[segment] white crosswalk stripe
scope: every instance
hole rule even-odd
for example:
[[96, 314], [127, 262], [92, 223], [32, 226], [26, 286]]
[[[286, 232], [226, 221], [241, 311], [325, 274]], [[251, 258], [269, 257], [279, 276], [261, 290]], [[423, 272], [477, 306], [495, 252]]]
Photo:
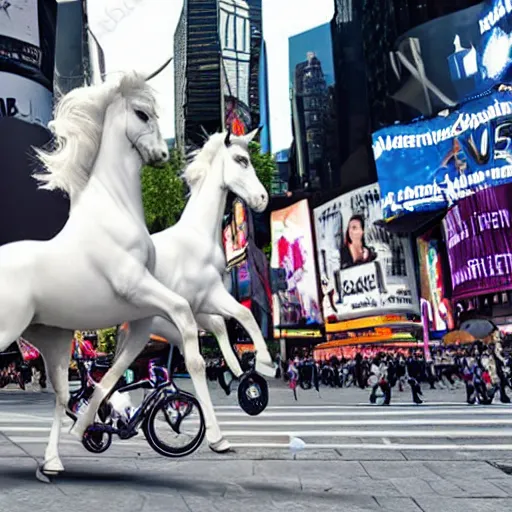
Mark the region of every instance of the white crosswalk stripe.
[[[325, 406], [271, 406], [257, 418], [248, 416], [236, 406], [217, 406], [216, 413], [222, 432], [235, 448], [260, 448], [289, 449], [290, 437], [300, 437], [306, 444], [306, 449], [364, 449], [401, 450], [512, 451], [512, 406], [498, 404], [490, 406], [466, 406], [459, 403], [432, 403], [422, 406], [402, 404], [383, 407], [363, 405]], [[21, 413], [18, 408], [15, 413], [0, 411], [0, 432], [18, 444], [46, 444], [50, 430], [52, 419], [50, 412], [39, 414], [33, 412]], [[70, 420], [65, 419], [61, 444], [75, 444], [79, 442], [69, 434]], [[138, 447], [146, 444], [142, 434], [127, 441], [115, 441], [119, 446]]]

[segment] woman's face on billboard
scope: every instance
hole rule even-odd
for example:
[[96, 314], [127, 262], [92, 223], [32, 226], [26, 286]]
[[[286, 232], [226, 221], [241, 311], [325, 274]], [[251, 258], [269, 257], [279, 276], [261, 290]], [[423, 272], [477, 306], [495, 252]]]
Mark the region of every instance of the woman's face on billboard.
[[360, 221], [356, 219], [350, 221], [349, 226], [349, 237], [352, 242], [352, 243], [357, 242], [361, 242], [364, 232]]

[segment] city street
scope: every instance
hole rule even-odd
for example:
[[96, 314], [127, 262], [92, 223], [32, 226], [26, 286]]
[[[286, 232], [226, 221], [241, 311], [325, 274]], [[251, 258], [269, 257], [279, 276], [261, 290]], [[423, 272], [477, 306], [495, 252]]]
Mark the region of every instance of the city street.
[[[112, 447], [102, 455], [89, 454], [69, 433], [69, 421], [65, 422], [61, 453], [67, 471], [47, 486], [39, 482], [34, 477], [36, 462], [42, 458], [50, 427], [53, 404], [53, 394], [5, 390], [0, 393], [0, 510], [32, 511], [36, 507], [42, 511], [72, 510], [77, 512], [108, 506], [108, 510], [139, 511], [274, 511], [292, 507], [296, 510], [399, 511], [509, 511], [512, 507], [512, 462], [512, 407], [498, 404], [486, 407], [464, 405], [464, 389], [425, 391], [426, 404], [419, 406], [411, 405], [409, 392], [396, 393], [391, 407], [368, 406], [367, 392], [356, 389], [309, 391], [298, 390], [298, 402], [294, 401], [292, 392], [281, 383], [272, 383], [269, 408], [261, 415], [252, 419], [237, 407], [235, 392], [227, 398], [214, 382], [211, 387], [221, 429], [237, 451], [225, 455], [214, 454], [205, 446], [188, 458], [175, 461], [160, 457], [149, 448], [142, 436], [123, 442], [116, 438]], [[288, 447], [290, 436], [300, 437], [306, 444], [306, 449], [294, 455]], [[190, 381], [185, 380], [178, 383], [183, 388], [190, 388]]]

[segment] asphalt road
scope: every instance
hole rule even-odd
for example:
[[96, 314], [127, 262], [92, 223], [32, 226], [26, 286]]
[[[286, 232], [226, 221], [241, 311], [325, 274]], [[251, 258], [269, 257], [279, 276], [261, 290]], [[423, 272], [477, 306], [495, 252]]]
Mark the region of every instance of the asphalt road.
[[[298, 390], [298, 401], [293, 400], [292, 392], [281, 384], [272, 383], [269, 408], [257, 418], [249, 417], [238, 408], [235, 391], [227, 398], [215, 383], [210, 386], [221, 429], [237, 451], [225, 455], [214, 454], [205, 445], [194, 454], [178, 461], [168, 460], [153, 453], [142, 436], [123, 441], [116, 439], [109, 451], [101, 455], [89, 454], [70, 434], [67, 421], [61, 445], [61, 455], [67, 470], [49, 485], [40, 484], [34, 477], [36, 462], [42, 459], [51, 423], [53, 394], [0, 390], [0, 510], [32, 511], [36, 505], [43, 512], [57, 510], [89, 511], [97, 505], [113, 511], [143, 511], [280, 510], [293, 506], [295, 510], [359, 510], [432, 511], [512, 510], [512, 472], [512, 407], [497, 403], [490, 406], [466, 406], [464, 389], [425, 391], [426, 403], [420, 406], [412, 405], [410, 392], [396, 393], [390, 407], [369, 406], [367, 392], [356, 389], [309, 391]], [[290, 437], [299, 437], [307, 444], [304, 450], [294, 455], [289, 449]], [[183, 380], [179, 387], [190, 388], [190, 381]]]

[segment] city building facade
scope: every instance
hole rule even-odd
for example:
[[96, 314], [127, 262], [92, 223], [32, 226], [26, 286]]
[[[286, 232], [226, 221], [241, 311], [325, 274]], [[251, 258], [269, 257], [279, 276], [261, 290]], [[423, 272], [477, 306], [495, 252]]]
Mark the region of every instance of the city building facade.
[[229, 127], [234, 134], [244, 134], [260, 124], [260, 84], [261, 78], [260, 69], [263, 44], [261, 22], [261, 0], [185, 0], [183, 9], [175, 35], [175, 101], [176, 141], [179, 146], [200, 145], [206, 134]]

